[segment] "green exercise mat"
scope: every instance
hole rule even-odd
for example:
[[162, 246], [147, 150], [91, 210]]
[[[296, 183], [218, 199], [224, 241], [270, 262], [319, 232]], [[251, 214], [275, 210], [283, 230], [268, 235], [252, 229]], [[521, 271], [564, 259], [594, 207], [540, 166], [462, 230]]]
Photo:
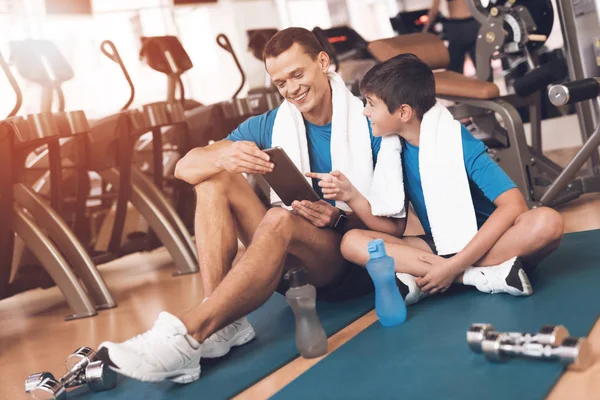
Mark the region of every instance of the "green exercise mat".
[[[120, 376], [118, 386], [110, 391], [95, 393], [90, 393], [86, 387], [79, 388], [69, 394], [69, 399], [80, 399], [89, 397], [95, 400], [141, 399], [145, 400], [162, 399], [229, 399], [299, 356], [295, 343], [295, 323], [292, 311], [284, 297], [276, 293], [262, 306], [248, 317], [256, 332], [256, 338], [246, 345], [232, 349], [228, 356], [215, 360], [201, 359], [202, 372], [199, 380], [191, 384], [181, 385], [169, 382], [145, 383]], [[318, 302], [317, 310], [327, 334], [331, 336], [368, 312], [374, 307], [373, 295], [346, 301], [333, 303]]]
[[560, 363], [534, 360], [514, 359], [502, 364], [489, 363], [482, 355], [472, 353], [466, 344], [466, 332], [472, 323], [492, 323], [498, 331], [536, 332], [544, 324], [564, 324], [573, 336], [587, 336], [600, 314], [600, 230], [566, 235], [559, 249], [529, 275], [535, 292], [531, 297], [518, 298], [503, 294], [489, 295], [464, 287], [449, 291], [445, 295], [431, 297], [408, 308], [408, 319], [403, 325], [385, 329], [378, 321], [321, 361], [275, 395], [275, 399], [541, 399], [547, 396], [563, 372]]

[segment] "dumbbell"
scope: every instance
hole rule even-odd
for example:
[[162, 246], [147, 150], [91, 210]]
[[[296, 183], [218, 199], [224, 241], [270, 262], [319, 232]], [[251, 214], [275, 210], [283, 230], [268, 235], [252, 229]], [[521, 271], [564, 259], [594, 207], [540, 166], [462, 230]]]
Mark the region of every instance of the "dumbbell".
[[[87, 347], [81, 347], [67, 357], [66, 366], [67, 373], [63, 377], [58, 380], [58, 382], [65, 383], [64, 386], [66, 386], [77, 378], [80, 372], [84, 370], [88, 364], [98, 359], [96, 353], [91, 349]], [[44, 381], [48, 379], [51, 380], [56, 381], [55, 377], [50, 372], [43, 372], [30, 375], [26, 380], [25, 385], [25, 389], [26, 393], [30, 393]]]
[[528, 342], [520, 344], [515, 344], [509, 337], [497, 332], [492, 332], [487, 335], [481, 343], [481, 349], [488, 360], [495, 361], [505, 361], [513, 357], [521, 356], [542, 359], [558, 360], [563, 364], [574, 370], [585, 370], [593, 361], [593, 354], [586, 338], [577, 338], [569, 337], [564, 340], [560, 346], [556, 347], [533, 342]]
[[30, 375], [26, 382], [26, 392], [30, 393], [34, 398], [55, 399], [66, 399], [66, 393], [65, 388], [75, 387], [80, 385], [87, 384], [91, 391], [97, 392], [111, 389], [115, 387], [117, 383], [117, 374], [109, 368], [107, 364], [102, 361], [97, 359], [96, 353], [92, 350], [88, 348], [81, 348], [68, 357], [66, 365], [68, 370], [66, 374], [57, 381], [50, 373], [41, 373]]
[[482, 341], [491, 333], [499, 333], [510, 340], [515, 344], [536, 343], [544, 345], [549, 345], [555, 347], [561, 344], [569, 335], [568, 329], [561, 325], [546, 325], [541, 327], [538, 333], [534, 334], [515, 332], [496, 332], [494, 328], [491, 324], [473, 324], [467, 332], [467, 342], [472, 351], [480, 354], [482, 350], [481, 345]]
[[87, 384], [90, 390], [94, 392], [99, 392], [113, 389], [117, 384], [117, 373], [109, 368], [108, 364], [100, 360], [98, 360], [87, 365], [84, 373], [79, 375], [76, 380], [66, 387], [75, 387]]
[[47, 378], [54, 380], [55, 380], [55, 377], [49, 372], [40, 372], [42, 373], [37, 373], [29, 375], [25, 382], [25, 393], [29, 393]]

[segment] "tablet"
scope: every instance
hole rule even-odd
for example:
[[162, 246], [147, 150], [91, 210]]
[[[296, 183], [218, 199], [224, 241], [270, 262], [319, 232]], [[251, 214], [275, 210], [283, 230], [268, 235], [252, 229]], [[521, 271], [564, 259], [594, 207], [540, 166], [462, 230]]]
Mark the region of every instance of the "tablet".
[[317, 201], [321, 199], [307, 179], [288, 156], [281, 147], [274, 147], [263, 151], [270, 155], [270, 160], [274, 165], [273, 171], [265, 174], [264, 177], [267, 182], [275, 192], [281, 199], [286, 206], [291, 206], [292, 202], [298, 200]]

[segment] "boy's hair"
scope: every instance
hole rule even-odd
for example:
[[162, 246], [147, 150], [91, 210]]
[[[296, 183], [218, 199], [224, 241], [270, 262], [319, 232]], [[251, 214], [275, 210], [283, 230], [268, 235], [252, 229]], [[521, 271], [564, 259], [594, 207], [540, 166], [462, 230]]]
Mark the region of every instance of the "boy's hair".
[[366, 73], [360, 85], [362, 95], [375, 95], [383, 101], [392, 115], [403, 104], [410, 105], [415, 111], [420, 121], [424, 114], [435, 105], [436, 101], [435, 79], [432, 70], [414, 54], [407, 53], [398, 55], [382, 63], [376, 65]]
[[317, 38], [311, 31], [303, 28], [291, 27], [278, 32], [266, 43], [263, 53], [263, 61], [270, 57], [276, 57], [292, 47], [294, 43], [298, 43], [313, 60], [317, 59], [318, 54], [324, 50]]

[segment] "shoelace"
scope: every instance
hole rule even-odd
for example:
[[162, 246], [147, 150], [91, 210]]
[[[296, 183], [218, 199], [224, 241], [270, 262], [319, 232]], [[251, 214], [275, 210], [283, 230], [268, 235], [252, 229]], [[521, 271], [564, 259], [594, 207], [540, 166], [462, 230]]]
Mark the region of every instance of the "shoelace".
[[135, 346], [136, 348], [140, 347], [143, 351], [144, 349], [151, 348], [156, 344], [164, 342], [165, 337], [164, 330], [161, 323], [157, 322], [151, 329], [141, 334], [137, 335], [128, 341], [128, 344]]

